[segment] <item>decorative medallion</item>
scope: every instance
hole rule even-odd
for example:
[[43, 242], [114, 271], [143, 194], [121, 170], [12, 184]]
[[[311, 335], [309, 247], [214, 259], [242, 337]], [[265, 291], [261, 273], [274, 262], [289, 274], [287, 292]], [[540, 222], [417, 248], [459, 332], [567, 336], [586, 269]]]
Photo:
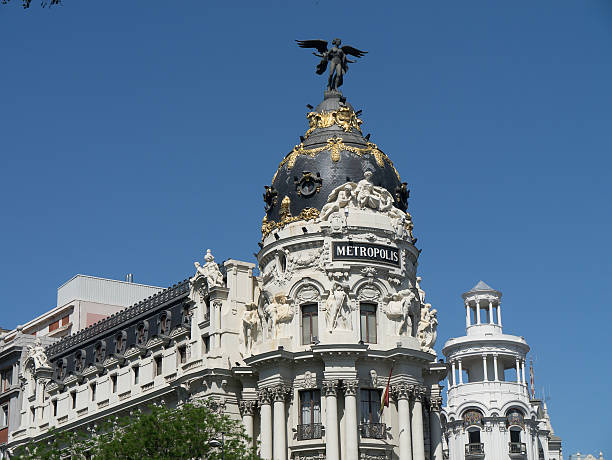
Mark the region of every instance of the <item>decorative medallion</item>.
[[314, 177], [310, 171], [304, 171], [302, 177], [298, 180], [297, 176], [294, 177], [294, 181], [298, 195], [305, 197], [309, 197], [320, 191], [322, 184], [322, 180], [318, 172]]

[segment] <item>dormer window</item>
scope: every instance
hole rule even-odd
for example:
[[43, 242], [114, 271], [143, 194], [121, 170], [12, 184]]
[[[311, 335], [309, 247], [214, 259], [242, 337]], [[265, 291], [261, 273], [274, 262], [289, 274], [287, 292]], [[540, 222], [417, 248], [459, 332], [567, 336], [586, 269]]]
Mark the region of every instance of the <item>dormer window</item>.
[[115, 353], [118, 354], [123, 354], [125, 351], [127, 342], [126, 338], [127, 334], [123, 331], [118, 334], [117, 335], [115, 339]]
[[103, 363], [104, 360], [106, 356], [106, 350], [105, 345], [103, 341], [99, 341], [96, 345], [94, 349], [94, 359], [95, 363], [99, 364]]
[[146, 345], [146, 344], [148, 337], [148, 326], [147, 322], [142, 322], [137, 326], [136, 333], [136, 340], [137, 344], [142, 346]]
[[160, 335], [167, 335], [169, 328], [169, 323], [167, 314], [163, 313], [160, 317], [159, 324], [159, 331]]

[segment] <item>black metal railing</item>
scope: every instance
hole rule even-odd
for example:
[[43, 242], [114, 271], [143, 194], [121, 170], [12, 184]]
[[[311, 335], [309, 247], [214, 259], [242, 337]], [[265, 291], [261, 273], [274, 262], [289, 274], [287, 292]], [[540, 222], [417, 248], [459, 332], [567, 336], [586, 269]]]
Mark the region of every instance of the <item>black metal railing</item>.
[[470, 444], [465, 444], [465, 455], [468, 456], [483, 456], [484, 454], [484, 444], [482, 443], [468, 443]]
[[509, 442], [509, 453], [512, 454], [517, 454], [526, 455], [526, 445], [525, 443], [515, 442]]
[[385, 439], [386, 433], [386, 425], [383, 423], [368, 423], [360, 425], [361, 431], [361, 438], [381, 439]]
[[311, 424], [303, 424], [297, 425], [297, 439], [300, 441], [305, 440], [318, 439], [322, 438], [322, 423], [313, 423]]

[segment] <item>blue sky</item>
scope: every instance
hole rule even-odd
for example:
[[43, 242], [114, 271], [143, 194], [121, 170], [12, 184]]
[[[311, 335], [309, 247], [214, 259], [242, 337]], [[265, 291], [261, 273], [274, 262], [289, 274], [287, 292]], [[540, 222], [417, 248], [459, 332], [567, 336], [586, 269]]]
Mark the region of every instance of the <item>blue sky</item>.
[[342, 89], [351, 103], [363, 111], [364, 131], [391, 157], [412, 191], [410, 205], [421, 254], [419, 269], [429, 300], [440, 313], [438, 350], [448, 338], [464, 334], [464, 311], [460, 295], [482, 279], [503, 293], [504, 331], [525, 336], [535, 355], [537, 390], [546, 388], [554, 429], [564, 440], [565, 454], [579, 451], [612, 455], [609, 432], [611, 365], [610, 357], [611, 195], [609, 188], [612, 144], [612, 4], [607, 0], [571, 1], [326, 2], [67, 1], [60, 8], [22, 10], [18, 0], [0, 7], [1, 68], [0, 73], [0, 229], [2, 326], [11, 328], [54, 306], [57, 287], [77, 273], [122, 279], [130, 271], [138, 282], [167, 286], [190, 275], [205, 248], [211, 248], [219, 261], [230, 258], [254, 261], [263, 209], [261, 195], [281, 160], [307, 128], [305, 105], [319, 103], [325, 80], [314, 74], [316, 58], [295, 46], [293, 39], [339, 38], [370, 53], [351, 68]]

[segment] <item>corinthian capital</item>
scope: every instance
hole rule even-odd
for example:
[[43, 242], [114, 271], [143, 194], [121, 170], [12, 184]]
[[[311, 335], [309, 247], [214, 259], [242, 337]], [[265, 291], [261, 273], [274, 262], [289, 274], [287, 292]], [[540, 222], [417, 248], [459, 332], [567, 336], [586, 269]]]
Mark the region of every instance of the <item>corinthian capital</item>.
[[276, 402], [282, 401], [283, 402], [287, 399], [290, 394], [291, 389], [287, 386], [283, 384], [279, 384], [269, 389], [272, 394], [273, 400]]
[[391, 392], [394, 398], [398, 400], [401, 399], [410, 399], [413, 394], [413, 392], [415, 385], [410, 383], [404, 382], [400, 382], [391, 386]]
[[273, 396], [271, 392], [268, 388], [265, 388], [258, 390], [257, 394], [258, 396], [260, 406], [261, 405], [268, 405], [272, 404], [272, 402]]
[[323, 383], [323, 391], [326, 396], [337, 396], [338, 389], [339, 385], [339, 381], [337, 379], [334, 379], [330, 380], [324, 380]]
[[242, 400], [239, 404], [240, 411], [243, 416], [246, 415], [254, 415], [257, 405], [257, 401], [255, 400]]
[[357, 392], [359, 388], [359, 381], [355, 379], [350, 379], [352, 380], [344, 380], [343, 383], [343, 387], [345, 395], [352, 396], [356, 396]]
[[431, 411], [438, 412], [441, 410], [442, 400], [443, 399], [439, 396], [435, 397], [430, 398], [430, 407]]
[[425, 388], [421, 386], [415, 385], [413, 391], [413, 396], [415, 400], [416, 401], [420, 401], [422, 402], [425, 398], [426, 390]]

